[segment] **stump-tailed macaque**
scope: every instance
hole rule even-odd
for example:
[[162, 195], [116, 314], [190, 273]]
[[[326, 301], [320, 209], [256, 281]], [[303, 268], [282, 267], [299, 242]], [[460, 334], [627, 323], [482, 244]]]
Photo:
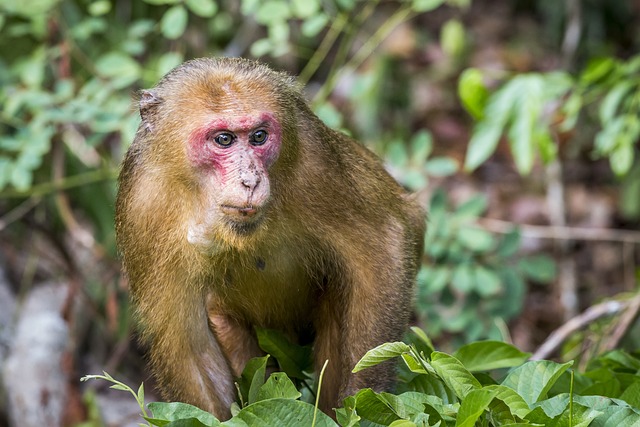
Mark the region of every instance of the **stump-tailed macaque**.
[[321, 408], [328, 412], [340, 404], [340, 399], [362, 387], [384, 390], [392, 387], [395, 374], [393, 366], [386, 363], [353, 375], [350, 370], [366, 351], [384, 342], [398, 340], [406, 327], [411, 312], [412, 286], [421, 255], [425, 219], [421, 208], [392, 180], [376, 157], [357, 142], [323, 124], [311, 111], [293, 78], [250, 60], [221, 58], [190, 60], [167, 74], [154, 89], [143, 91], [139, 100], [141, 124], [122, 165], [117, 202], [116, 225], [117, 237], [144, 343], [149, 345], [150, 363], [164, 398], [191, 403], [223, 419], [230, 418], [230, 406], [237, 396], [234, 381], [250, 358], [262, 355], [255, 338], [254, 326], [281, 330], [294, 339], [313, 341], [316, 368], [329, 361], [321, 392]]

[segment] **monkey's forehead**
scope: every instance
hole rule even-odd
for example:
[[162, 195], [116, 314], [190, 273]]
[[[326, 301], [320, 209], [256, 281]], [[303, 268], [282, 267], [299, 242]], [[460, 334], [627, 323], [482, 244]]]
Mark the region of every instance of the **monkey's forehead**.
[[167, 108], [186, 110], [205, 110], [212, 113], [238, 112], [247, 114], [253, 111], [271, 111], [275, 113], [281, 110], [286, 100], [282, 93], [269, 82], [243, 79], [235, 75], [222, 75], [212, 73], [194, 80], [185, 80], [177, 84], [166, 85], [159, 88], [158, 94]]

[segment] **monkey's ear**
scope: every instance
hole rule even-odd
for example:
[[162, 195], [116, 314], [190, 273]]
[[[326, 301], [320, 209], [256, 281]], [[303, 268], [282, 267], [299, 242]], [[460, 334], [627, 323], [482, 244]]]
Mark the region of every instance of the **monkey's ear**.
[[139, 109], [142, 122], [147, 130], [150, 131], [152, 130], [153, 118], [155, 114], [157, 107], [161, 104], [162, 100], [154, 91], [150, 90], [143, 90], [140, 92]]

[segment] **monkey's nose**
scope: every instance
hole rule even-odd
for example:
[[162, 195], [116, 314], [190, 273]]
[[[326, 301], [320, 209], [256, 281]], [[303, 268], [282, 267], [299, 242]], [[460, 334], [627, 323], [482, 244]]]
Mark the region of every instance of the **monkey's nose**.
[[255, 189], [260, 182], [261, 180], [259, 175], [252, 173], [246, 173], [241, 175], [241, 181], [242, 185], [251, 190]]

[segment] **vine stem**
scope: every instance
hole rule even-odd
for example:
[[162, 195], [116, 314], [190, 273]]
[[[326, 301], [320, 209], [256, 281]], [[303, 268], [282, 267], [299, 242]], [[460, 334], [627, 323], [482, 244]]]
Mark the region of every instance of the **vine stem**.
[[316, 71], [320, 65], [326, 58], [330, 50], [334, 44], [338, 36], [342, 31], [348, 21], [346, 14], [343, 13], [338, 15], [337, 19], [332, 24], [321, 43], [298, 76], [298, 81], [305, 86]]
[[321, 396], [321, 388], [323, 380], [323, 377], [329, 361], [328, 358], [324, 363], [319, 376], [318, 385], [318, 389], [317, 391], [315, 405], [313, 419], [311, 427], [315, 427], [316, 423], [318, 409], [320, 394]]
[[312, 102], [316, 105], [322, 103], [334, 89], [341, 74], [350, 72], [356, 69], [371, 55], [381, 42], [387, 38], [399, 24], [408, 20], [416, 15], [412, 12], [411, 7], [404, 4], [397, 9], [392, 16], [383, 23], [380, 27], [363, 45], [352, 58], [345, 63], [341, 70], [331, 75], [316, 96]]

